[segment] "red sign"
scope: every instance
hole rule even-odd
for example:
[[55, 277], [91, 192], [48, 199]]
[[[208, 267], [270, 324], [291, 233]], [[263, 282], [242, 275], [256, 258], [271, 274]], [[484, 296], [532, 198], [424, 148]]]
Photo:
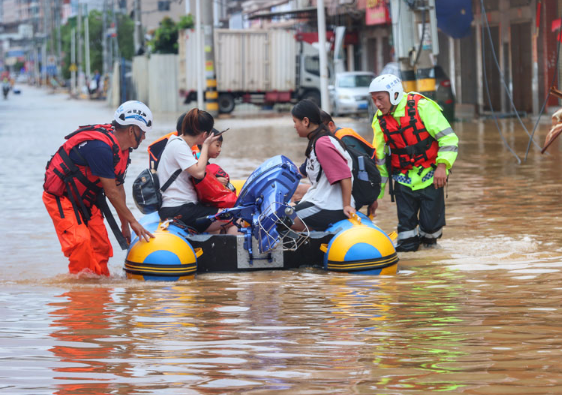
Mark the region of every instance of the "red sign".
[[371, 25], [386, 24], [391, 22], [389, 17], [389, 13], [387, 5], [385, 0], [367, 0], [366, 5], [366, 25]]

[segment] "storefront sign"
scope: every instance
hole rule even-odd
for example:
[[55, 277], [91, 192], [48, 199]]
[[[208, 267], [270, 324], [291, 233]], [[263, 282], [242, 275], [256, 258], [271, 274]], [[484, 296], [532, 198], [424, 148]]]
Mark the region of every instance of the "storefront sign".
[[366, 5], [366, 25], [372, 25], [385, 24], [390, 23], [389, 13], [387, 5], [385, 0], [367, 0]]

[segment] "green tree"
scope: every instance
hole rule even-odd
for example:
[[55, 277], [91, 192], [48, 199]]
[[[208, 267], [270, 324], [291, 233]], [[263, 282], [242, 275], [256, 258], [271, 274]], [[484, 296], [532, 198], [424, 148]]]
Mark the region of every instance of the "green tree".
[[181, 16], [179, 21], [177, 25], [178, 30], [190, 29], [194, 27], [193, 16], [190, 14], [186, 15]]
[[149, 43], [154, 53], [167, 54], [178, 54], [178, 28], [175, 22], [170, 17], [164, 17], [157, 28], [154, 33], [153, 38]]
[[[103, 30], [103, 15], [101, 11], [93, 10], [88, 14], [89, 30], [90, 60], [90, 69], [92, 73], [96, 70], [102, 71], [103, 67]], [[134, 52], [133, 36], [134, 22], [128, 15], [121, 14], [117, 14], [117, 37], [119, 49], [119, 55], [128, 60], [132, 59]], [[77, 28], [77, 18], [73, 17], [68, 19], [67, 23], [61, 27], [61, 44], [63, 56], [62, 67], [63, 78], [68, 79], [71, 75], [70, 69], [71, 61], [71, 55], [72, 29]], [[112, 17], [112, 13], [107, 13], [108, 28]], [[81, 34], [84, 35], [84, 24], [83, 22]], [[75, 32], [77, 36], [76, 45], [78, 45], [78, 36], [79, 32]], [[82, 52], [85, 56], [85, 44], [82, 49]], [[111, 40], [108, 40], [108, 49], [111, 44]], [[56, 29], [51, 33], [56, 36]], [[87, 68], [83, 67], [84, 72]], [[79, 53], [76, 49], [76, 55]]]

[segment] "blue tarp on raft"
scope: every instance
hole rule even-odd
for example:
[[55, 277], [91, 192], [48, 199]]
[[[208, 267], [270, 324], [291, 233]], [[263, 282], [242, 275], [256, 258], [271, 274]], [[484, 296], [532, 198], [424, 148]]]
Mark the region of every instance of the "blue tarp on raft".
[[462, 38], [471, 34], [471, 24], [473, 19], [472, 6], [472, 0], [435, 0], [435, 5], [438, 28], [446, 34], [454, 38]]

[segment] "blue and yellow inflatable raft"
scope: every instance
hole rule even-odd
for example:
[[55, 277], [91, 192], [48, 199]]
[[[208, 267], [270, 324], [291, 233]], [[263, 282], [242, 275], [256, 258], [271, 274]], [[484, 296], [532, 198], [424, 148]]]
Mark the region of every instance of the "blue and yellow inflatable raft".
[[236, 206], [217, 215], [217, 220], [241, 219], [250, 225], [239, 229], [243, 235], [226, 235], [192, 234], [179, 222], [167, 221], [161, 222], [157, 212], [147, 214], [139, 222], [156, 237], [148, 242], [134, 238], [129, 248], [124, 268], [128, 278], [153, 281], [175, 281], [193, 278], [197, 274], [215, 272], [230, 272], [260, 270], [285, 270], [306, 267], [315, 267], [329, 271], [374, 275], [391, 275], [397, 272], [398, 259], [393, 243], [392, 235], [388, 236], [367, 217], [359, 213], [353, 218], [337, 222], [324, 232], [295, 233], [282, 226], [294, 218], [294, 212], [288, 204], [301, 178], [297, 168], [290, 160], [281, 155], [270, 159], [252, 173], [241, 190]]

